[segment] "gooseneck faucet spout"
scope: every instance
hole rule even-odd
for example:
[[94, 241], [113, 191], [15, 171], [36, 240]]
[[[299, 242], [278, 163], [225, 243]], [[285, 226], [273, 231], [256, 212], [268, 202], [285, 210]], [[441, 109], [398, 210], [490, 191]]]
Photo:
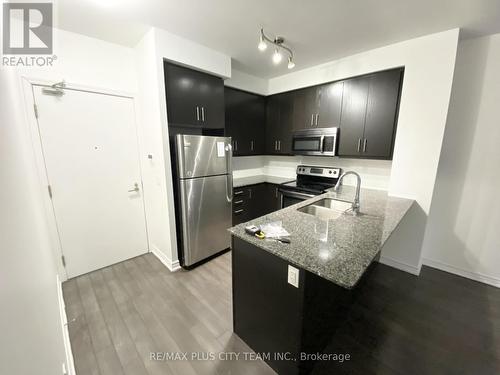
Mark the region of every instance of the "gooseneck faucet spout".
[[357, 179], [356, 190], [354, 199], [352, 203], [352, 210], [355, 215], [359, 214], [360, 206], [360, 194], [361, 182], [361, 178], [359, 174], [353, 171], [347, 171], [349, 172], [344, 172], [339, 178], [334, 188], [335, 192], [336, 190], [337, 192], [344, 177], [348, 175], [355, 175]]

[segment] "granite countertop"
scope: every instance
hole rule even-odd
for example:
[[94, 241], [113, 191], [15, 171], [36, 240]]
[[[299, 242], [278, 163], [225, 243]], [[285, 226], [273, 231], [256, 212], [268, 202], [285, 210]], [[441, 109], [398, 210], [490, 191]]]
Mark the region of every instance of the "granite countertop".
[[233, 177], [233, 187], [235, 188], [263, 183], [281, 184], [287, 182], [295, 180], [295, 178], [283, 177], [274, 176], [268, 175], [255, 175], [257, 176], [239, 177]]
[[[339, 193], [331, 192], [326, 193], [229, 229], [232, 234], [279, 257], [296, 266], [316, 274], [345, 288], [351, 289], [355, 286], [369, 266], [379, 253], [383, 245], [398, 225], [413, 204], [413, 200], [389, 196], [385, 191], [366, 189], [361, 189], [360, 202], [362, 215], [356, 216], [346, 213], [335, 219], [326, 220], [296, 210], [299, 208], [328, 197], [351, 201], [354, 194], [354, 188], [345, 185]], [[290, 234], [291, 244], [283, 244], [274, 240], [262, 240], [245, 233], [245, 227], [249, 225], [259, 225], [280, 220], [283, 226]]]

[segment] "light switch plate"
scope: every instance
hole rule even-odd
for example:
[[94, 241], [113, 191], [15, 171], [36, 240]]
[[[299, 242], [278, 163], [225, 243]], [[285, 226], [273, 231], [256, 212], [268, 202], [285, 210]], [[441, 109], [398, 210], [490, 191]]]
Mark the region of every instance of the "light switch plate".
[[290, 265], [288, 265], [288, 283], [292, 285], [297, 288], [299, 287], [299, 269], [294, 267]]

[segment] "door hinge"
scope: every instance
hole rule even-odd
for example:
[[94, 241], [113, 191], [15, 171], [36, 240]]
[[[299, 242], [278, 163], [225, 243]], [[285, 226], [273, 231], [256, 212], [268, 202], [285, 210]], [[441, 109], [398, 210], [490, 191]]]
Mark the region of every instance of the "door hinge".
[[65, 256], [63, 255], [62, 254], [61, 259], [62, 263], [65, 268], [66, 266]]
[[38, 119], [39, 115], [38, 114], [38, 109], [36, 104], [32, 105], [34, 106], [34, 113], [36, 118]]
[[48, 193], [50, 198], [52, 199], [53, 196], [52, 191], [51, 185], [49, 185], [47, 186], [48, 190]]

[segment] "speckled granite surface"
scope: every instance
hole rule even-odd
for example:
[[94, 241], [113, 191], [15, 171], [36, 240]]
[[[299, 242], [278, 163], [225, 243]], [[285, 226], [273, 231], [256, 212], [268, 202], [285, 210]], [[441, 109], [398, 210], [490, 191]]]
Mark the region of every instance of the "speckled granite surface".
[[233, 187], [237, 188], [238, 187], [247, 186], [262, 183], [266, 183], [279, 184], [295, 180], [292, 178], [288, 178], [275, 176], [265, 175], [257, 175], [255, 176], [233, 178]]
[[[352, 187], [344, 186], [339, 193], [327, 193], [237, 226], [230, 229], [232, 234], [284, 259], [294, 265], [316, 274], [345, 288], [352, 289], [356, 284], [377, 255], [384, 244], [414, 202], [413, 200], [388, 196], [386, 191], [362, 189], [360, 198], [362, 215], [356, 216], [349, 214], [344, 214], [336, 219], [330, 220], [320, 219], [315, 216], [298, 211], [296, 209], [327, 197], [336, 198], [351, 201], [354, 194]], [[266, 240], [261, 240], [246, 234], [244, 228], [249, 225], [259, 225], [275, 221], [282, 221], [282, 225], [290, 234], [291, 244], [283, 244], [276, 241]]]

